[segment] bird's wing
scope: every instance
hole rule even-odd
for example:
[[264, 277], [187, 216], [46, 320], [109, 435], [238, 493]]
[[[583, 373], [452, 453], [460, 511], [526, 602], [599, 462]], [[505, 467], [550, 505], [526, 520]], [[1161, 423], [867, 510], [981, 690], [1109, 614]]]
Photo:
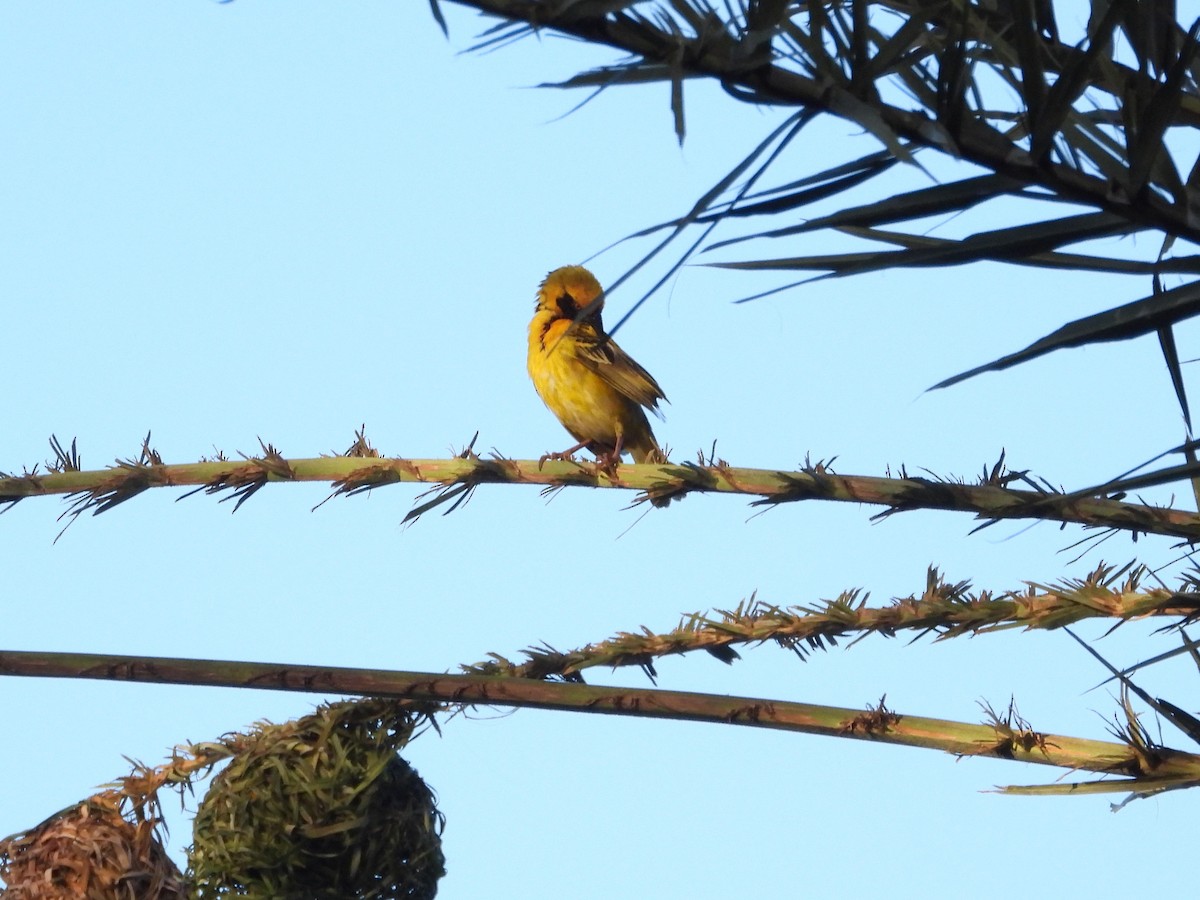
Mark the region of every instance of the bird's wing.
[[580, 333], [576, 335], [578, 358], [584, 365], [622, 394], [658, 414], [658, 401], [666, 399], [665, 394], [652, 376], [613, 341], [602, 334], [597, 334], [590, 329], [580, 329]]

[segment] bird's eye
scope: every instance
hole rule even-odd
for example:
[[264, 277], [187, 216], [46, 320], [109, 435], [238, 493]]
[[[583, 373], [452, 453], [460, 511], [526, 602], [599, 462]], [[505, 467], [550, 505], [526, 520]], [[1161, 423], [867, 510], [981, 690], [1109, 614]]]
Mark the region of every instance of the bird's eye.
[[558, 297], [557, 302], [558, 307], [562, 315], [573, 319], [578, 314], [578, 307], [573, 297], [568, 293], [564, 293]]

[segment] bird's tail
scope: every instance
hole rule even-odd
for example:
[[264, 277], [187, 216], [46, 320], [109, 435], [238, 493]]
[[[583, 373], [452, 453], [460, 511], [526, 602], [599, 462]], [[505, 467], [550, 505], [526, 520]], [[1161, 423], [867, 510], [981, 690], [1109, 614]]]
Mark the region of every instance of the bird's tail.
[[635, 463], [664, 463], [668, 460], [649, 430], [641, 441], [628, 443], [625, 448], [631, 455]]
[[[668, 461], [666, 455], [660, 448], [651, 431], [647, 428], [644, 438], [629, 444], [627, 448], [635, 463], [664, 463]], [[655, 508], [662, 508], [668, 506], [671, 501], [672, 497], [652, 497], [650, 501]]]

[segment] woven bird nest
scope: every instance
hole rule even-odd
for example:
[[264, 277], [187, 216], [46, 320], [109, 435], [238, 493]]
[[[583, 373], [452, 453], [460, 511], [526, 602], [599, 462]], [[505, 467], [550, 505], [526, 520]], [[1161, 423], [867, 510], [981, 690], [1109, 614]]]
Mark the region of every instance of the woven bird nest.
[[154, 818], [143, 818], [132, 824], [119, 813], [120, 796], [106, 792], [60, 812], [28, 832], [0, 843], [0, 874], [8, 888], [0, 892], [6, 900], [174, 900], [185, 896], [179, 871], [158, 839]]
[[196, 815], [188, 872], [192, 896], [200, 900], [234, 897], [313, 898], [433, 898], [445, 870], [440, 837], [444, 821], [431, 790], [397, 753], [425, 717], [393, 702], [373, 700], [331, 705], [293, 723], [261, 726], [237, 751], [227, 767], [216, 776]]

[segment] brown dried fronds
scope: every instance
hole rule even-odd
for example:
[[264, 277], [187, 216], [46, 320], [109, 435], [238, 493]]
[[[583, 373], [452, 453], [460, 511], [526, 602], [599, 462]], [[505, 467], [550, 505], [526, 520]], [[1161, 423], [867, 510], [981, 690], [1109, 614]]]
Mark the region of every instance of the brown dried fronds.
[[[323, 501], [315, 506], [314, 510], [335, 497], [340, 496], [353, 496], [380, 487], [405, 481], [424, 481], [420, 469], [416, 464], [404, 459], [393, 459], [378, 466], [366, 466], [355, 470], [343, 478], [335, 480], [332, 485], [334, 489]], [[361, 430], [356, 432], [356, 441], [342, 456], [349, 458], [367, 458], [382, 459], [381, 454], [365, 440], [365, 424]]]
[[873, 707], [868, 707], [868, 711], [846, 722], [843, 728], [843, 733], [861, 736], [871, 736], [885, 734], [893, 730], [902, 720], [903, 717], [886, 707], [886, 695]]
[[462, 450], [454, 454], [458, 459], [479, 459], [478, 455], [474, 451], [474, 446], [478, 439], [480, 431], [476, 431], [468, 443], [464, 446]]
[[1134, 709], [1128, 688], [1123, 684], [1120, 699], [1122, 710], [1122, 718], [1115, 716], [1108, 728], [1109, 733], [1129, 747], [1133, 755], [1129, 764], [1121, 773], [1135, 776], [1152, 775], [1160, 766], [1167, 748], [1155, 741], [1141, 721], [1140, 714]]
[[1006, 451], [1002, 448], [999, 458], [995, 464], [989, 469], [985, 467], [983, 474], [980, 479], [979, 483], [987, 485], [1000, 486], [1002, 487], [1007, 486], [1005, 461]]
[[356, 458], [377, 458], [381, 455], [378, 450], [371, 445], [365, 436], [365, 423], [360, 428], [355, 431], [355, 440], [345, 452], [341, 456]]
[[[697, 451], [697, 457], [695, 465], [685, 463], [689, 468], [689, 474], [699, 469], [711, 469], [714, 477], [708, 480], [708, 484], [718, 484], [722, 482], [735, 492], [744, 493], [755, 493], [752, 487], [740, 480], [736, 469], [726, 460], [716, 455], [716, 440], [714, 440], [707, 454], [701, 449]], [[689, 479], [689, 483], [696, 484], [698, 488], [704, 482], [698, 479]]]
[[[1061, 601], [1055, 611], [1048, 610], [1042, 618], [1048, 628], [1071, 624], [1081, 618], [1071, 612], [1079, 608], [1089, 609], [1101, 616], [1111, 616], [1122, 620], [1137, 617], [1137, 610], [1129, 610], [1129, 598], [1142, 596], [1140, 590], [1141, 582], [1147, 573], [1144, 567], [1128, 563], [1119, 568], [1101, 562], [1093, 571], [1083, 578], [1065, 579], [1059, 582], [1046, 585], [1033, 582], [1029, 584], [1029, 591]], [[1178, 592], [1152, 590], [1149, 594], [1154, 598], [1170, 596], [1172, 605], [1185, 604], [1194, 608], [1200, 608], [1200, 593], [1186, 594]]]
[[472, 466], [464, 472], [443, 480], [442, 484], [423, 493], [418, 498], [433, 496], [431, 500], [419, 503], [404, 516], [402, 525], [413, 523], [424, 514], [440, 506], [450, 504], [441, 514], [448, 515], [467, 503], [481, 484], [490, 483], [511, 483], [523, 478], [520, 465], [493, 452], [491, 458], [485, 460], [474, 451], [474, 446], [479, 436], [478, 430], [467, 445], [455, 455], [458, 459], [471, 462]]
[[20, 476], [0, 471], [0, 479], [8, 482], [11, 486], [8, 492], [0, 491], [0, 506], [4, 507], [0, 512], [6, 512], [26, 497], [44, 493], [41, 480], [37, 473], [38, 465], [31, 470], [25, 468]]
[[442, 515], [448, 515], [469, 501], [475, 489], [482, 481], [470, 476], [464, 480], [460, 480], [431, 489], [419, 495], [418, 499], [425, 497], [433, 498], [417, 505], [406, 513], [402, 521], [403, 526], [416, 521], [425, 513], [449, 502], [450, 506], [442, 511]]
[[244, 736], [235, 733], [224, 736], [220, 741], [203, 743], [174, 748], [169, 761], [153, 768], [134, 761], [131, 773], [121, 777], [108, 787], [121, 798], [122, 809], [126, 814], [141, 817], [148, 813], [159, 818], [160, 801], [159, 794], [166, 787], [185, 793], [191, 790], [193, 782], [204, 777], [218, 764], [236, 753]]
[[[697, 452], [697, 465], [704, 467], [710, 466], [719, 467], [729, 466], [726, 461], [716, 456], [716, 447], [717, 441], [714, 439], [707, 454], [701, 447]], [[669, 458], [669, 451], [665, 453]]]
[[612, 638], [571, 651], [559, 651], [545, 645], [526, 649], [520, 663], [492, 653], [487, 661], [461, 667], [468, 673], [542, 679], [553, 678], [579, 679], [587, 667], [637, 665], [655, 677], [654, 660], [701, 649], [729, 663], [737, 658], [736, 646], [774, 642], [804, 658], [811, 652], [835, 646], [842, 640], [857, 641], [873, 633], [892, 638], [906, 632], [916, 639], [932, 633], [937, 640], [1010, 628], [1055, 629], [1088, 618], [1111, 618], [1118, 622], [1150, 616], [1191, 618], [1200, 614], [1200, 594], [1189, 581], [1185, 592], [1162, 587], [1143, 589], [1144, 568], [1131, 564], [1119, 567], [1101, 563], [1090, 575], [1048, 586], [1029, 583], [1022, 589], [997, 593], [974, 590], [968, 581], [948, 582], [936, 568], [929, 568], [923, 590], [883, 606], [868, 606], [870, 595], [859, 589], [847, 590], [835, 598], [806, 606], [780, 607], [752, 596], [732, 609], [686, 614], [673, 630], [660, 634], [645, 628], [635, 632], [619, 632]]
[[1027, 754], [1035, 749], [1045, 755], [1054, 744], [1048, 741], [1046, 735], [1033, 729], [1028, 721], [1019, 714], [1014, 701], [1011, 697], [1007, 710], [1003, 715], [997, 713], [987, 701], [979, 701], [985, 715], [985, 721], [996, 730], [997, 742], [989, 747], [991, 753], [1002, 758], [1011, 759], [1016, 758], [1019, 752]]
[[64, 448], [54, 434], [48, 439], [55, 456], [54, 461], [48, 461], [46, 465], [47, 470], [54, 473], [82, 471], [82, 461], [77, 449], [76, 438], [72, 438], [69, 451]]
[[[664, 507], [673, 501], [681, 499], [687, 494], [694, 491], [711, 491], [716, 490], [722, 476], [735, 490], [737, 485], [732, 479], [732, 471], [727, 466], [723, 468], [698, 466], [687, 461], [677, 466], [661, 464], [658, 470], [666, 477], [652, 485], [636, 497], [631, 506], [635, 506], [648, 502], [657, 507]], [[609, 477], [616, 483], [620, 482], [614, 470]]]
[[1030, 474], [1030, 470], [1011, 470], [1006, 464], [1006, 451], [1002, 448], [999, 458], [990, 468], [985, 466], [983, 473], [977, 483], [982, 486], [992, 486], [1006, 488], [1018, 483], [1025, 485], [1035, 492], [1045, 494], [1063, 494], [1062, 489], [1052, 486], [1046, 479]]
[[0, 876], [7, 885], [5, 900], [76, 900], [81, 897], [96, 900], [170, 900], [187, 896], [181, 874], [166, 852], [161, 840], [161, 819], [141, 811], [131, 818], [121, 815], [123, 797], [116, 791], [105, 791], [58, 813], [31, 830], [0, 842]]
[[804, 462], [800, 468], [801, 471], [807, 474], [821, 476], [830, 475], [834, 474], [833, 465], [837, 458], [836, 456], [832, 457], [827, 460], [818, 460], [814, 463], [811, 458], [811, 454], [806, 453]]
[[155, 466], [163, 466], [164, 462], [160, 454], [150, 444], [151, 433], [149, 431], [143, 441], [137, 457], [132, 459], [124, 460], [117, 459], [117, 465], [132, 468]]
[[678, 628], [665, 634], [657, 634], [643, 627], [639, 633], [620, 632], [605, 641], [564, 652], [545, 644], [524, 649], [525, 660], [516, 664], [497, 653], [490, 653], [488, 661], [460, 667], [465, 674], [496, 675], [544, 680], [559, 679], [571, 682], [583, 682], [583, 669], [604, 665], [610, 667], [639, 666], [652, 681], [658, 677], [653, 660], [663, 657], [703, 649], [720, 660], [729, 663], [739, 656], [729, 645], [732, 641], [726, 636], [715, 632], [701, 633], [694, 626], [698, 613], [691, 618], [683, 620]]
[[[111, 509], [152, 487], [166, 486], [172, 483], [169, 468], [164, 464], [160, 454], [150, 444], [151, 433], [148, 432], [136, 457], [128, 459], [117, 459], [115, 468], [87, 489], [68, 493], [69, 508], [59, 516], [59, 521], [68, 520], [56, 538], [56, 542], [83, 512], [91, 510], [93, 515], [98, 515]], [[72, 461], [71, 455], [62, 454], [59, 459], [60, 463], [69, 465]], [[75, 452], [75, 445], [73, 440], [71, 453]]]
[[148, 467], [120, 466], [94, 486], [85, 491], [68, 494], [67, 499], [70, 504], [67, 510], [59, 516], [59, 520], [69, 517], [68, 525], [86, 511], [91, 510], [95, 516], [107, 511], [139, 494], [153, 485], [154, 479], [152, 470]]
[[180, 500], [201, 492], [211, 496], [226, 491], [231, 491], [230, 495], [219, 499], [222, 503], [232, 499], [236, 501], [232, 511], [236, 511], [270, 481], [295, 481], [296, 475], [290, 464], [272, 444], [259, 440], [262, 456], [252, 457], [239, 453], [246, 462], [242, 465], [220, 471], [198, 488], [181, 495]]
[[[420, 470], [415, 464], [403, 459], [393, 459], [386, 465], [359, 468], [344, 478], [334, 481], [332, 485], [334, 489], [315, 509], [337, 496], [353, 496], [376, 488], [409, 480], [422, 480]], [[406, 472], [411, 478], [403, 478]]]
[[[1116, 812], [1133, 800], [1153, 796], [1164, 792], [1200, 786], [1200, 773], [1194, 763], [1194, 758], [1154, 741], [1133, 708], [1129, 693], [1134, 692], [1175, 723], [1174, 714], [1182, 711], [1161, 699], [1156, 701], [1126, 678], [1122, 678], [1121, 714], [1115, 716], [1109, 731], [1121, 742], [1124, 752], [1104, 755], [1071, 767], [1100, 772], [1106, 776], [1104, 780], [1029, 786], [1010, 786], [1003, 789], [1004, 793], [1041, 796], [1128, 793], [1125, 799], [1111, 808]], [[1052, 755], [1057, 754], [1059, 742], [1065, 744], [1070, 738], [1057, 738], [1054, 742], [1046, 741], [1043, 751]], [[1184, 728], [1185, 732], [1196, 739], [1195, 729]], [[1185, 712], [1184, 716], [1193, 726], [1196, 720]], [[1113, 668], [1088, 647], [1106, 667]], [[1117, 778], [1107, 777], [1112, 775], [1129, 777]]]

